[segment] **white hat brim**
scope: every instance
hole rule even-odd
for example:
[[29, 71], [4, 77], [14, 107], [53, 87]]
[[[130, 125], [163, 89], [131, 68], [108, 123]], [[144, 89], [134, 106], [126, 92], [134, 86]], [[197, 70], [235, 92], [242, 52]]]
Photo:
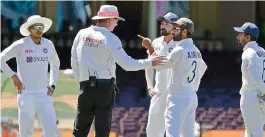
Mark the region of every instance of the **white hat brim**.
[[244, 32], [244, 30], [243, 30], [239, 27], [233, 27], [236, 32]]
[[126, 20], [120, 17], [105, 17], [95, 16], [91, 18], [93, 19], [92, 20], [106, 19], [111, 18], [115, 18], [122, 21], [124, 21]]
[[47, 32], [52, 25], [52, 20], [48, 18], [42, 17], [37, 19], [36, 19], [29, 21], [28, 21], [20, 26], [20, 33], [24, 36], [28, 36], [30, 35], [30, 31], [29, 33], [28, 29], [31, 25], [39, 23], [44, 25], [44, 28], [43, 33]]

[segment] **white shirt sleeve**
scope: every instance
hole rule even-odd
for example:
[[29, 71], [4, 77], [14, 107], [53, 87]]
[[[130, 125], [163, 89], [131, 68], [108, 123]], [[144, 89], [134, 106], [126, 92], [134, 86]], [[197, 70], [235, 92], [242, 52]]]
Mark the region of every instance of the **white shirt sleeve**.
[[153, 68], [147, 68], [149, 69], [145, 69], [145, 74], [147, 85], [147, 87], [148, 89], [153, 88], [153, 72], [154, 72]]
[[49, 59], [50, 67], [50, 80], [49, 85], [56, 85], [56, 81], [57, 81], [59, 75], [60, 61], [57, 53], [53, 43], [51, 41], [51, 56], [49, 56], [48, 61]]
[[79, 41], [79, 38], [80, 34], [78, 33], [74, 40], [71, 51], [71, 66], [73, 70], [73, 71], [74, 76], [78, 82], [80, 78], [80, 74], [79, 65], [78, 58], [76, 49], [78, 45]]
[[202, 58], [201, 66], [200, 64], [199, 72], [198, 76], [195, 81], [195, 91], [197, 92], [198, 91], [201, 79], [203, 76], [207, 68], [207, 66], [203, 59]]
[[[147, 84], [147, 88], [149, 89], [154, 87], [153, 84], [153, 79], [154, 69], [152, 68], [148, 68], [146, 69], [145, 70], [145, 75]], [[147, 51], [148, 57], [150, 54], [149, 50], [148, 49]], [[154, 41], [153, 41], [151, 46], [154, 48], [154, 47], [153, 44], [154, 46]]]
[[171, 68], [175, 67], [176, 65], [181, 59], [183, 52], [184, 51], [180, 48], [176, 48], [166, 57], [167, 59], [167, 60], [166, 64], [160, 66], [154, 67], [155, 69], [159, 70]]
[[258, 90], [259, 89], [264, 95], [265, 93], [265, 83], [262, 79], [262, 73], [264, 72], [260, 72], [260, 71], [257, 66], [254, 60], [252, 59], [254, 58], [248, 57], [243, 57], [243, 62], [244, 62], [248, 63], [246, 64], [248, 75], [253, 83], [254, 83]]
[[109, 51], [114, 59], [121, 67], [127, 71], [137, 71], [143, 69], [150, 68], [152, 67], [152, 63], [151, 59], [137, 60], [134, 59], [127, 55], [123, 48], [120, 40], [118, 39], [112, 39], [114, 40], [110, 43], [114, 45], [107, 45], [107, 47], [109, 50]]
[[7, 61], [12, 58], [17, 57], [18, 57], [21, 51], [20, 46], [21, 45], [16, 42], [13, 43], [13, 44], [8, 47], [0, 53], [1, 67], [0, 67], [4, 74], [8, 76], [9, 77], [10, 77], [16, 74], [17, 73], [13, 72], [11, 68], [7, 65], [6, 61]]

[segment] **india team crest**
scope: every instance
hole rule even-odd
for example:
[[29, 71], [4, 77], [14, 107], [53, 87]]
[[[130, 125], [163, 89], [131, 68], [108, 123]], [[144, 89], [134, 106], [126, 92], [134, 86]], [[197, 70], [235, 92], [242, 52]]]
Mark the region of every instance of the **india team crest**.
[[49, 52], [48, 51], [47, 48], [44, 48], [43, 51], [45, 53]]
[[169, 52], [168, 50], [169, 54], [173, 49], [174, 48], [169, 48]]

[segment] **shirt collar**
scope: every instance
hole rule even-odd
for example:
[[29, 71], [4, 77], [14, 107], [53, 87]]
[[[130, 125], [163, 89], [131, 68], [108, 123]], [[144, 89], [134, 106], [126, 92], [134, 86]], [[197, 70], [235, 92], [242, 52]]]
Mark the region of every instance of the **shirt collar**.
[[91, 28], [98, 30], [110, 31], [109, 30], [109, 29], [105, 27], [102, 27], [91, 25]]
[[40, 43], [39, 45], [34, 43], [34, 42], [30, 36], [27, 36], [27, 38], [30, 44], [39, 46], [42, 45], [43, 41], [43, 38], [41, 38]]
[[254, 47], [258, 45], [256, 42], [257, 41], [253, 41], [249, 42], [244, 46], [243, 51], [247, 50], [249, 48]]
[[193, 44], [193, 42], [192, 38], [188, 38], [184, 39], [178, 42], [178, 45], [182, 46], [183, 45], [189, 44]]
[[162, 36], [162, 43], [163, 45], [167, 45], [175, 41], [172, 40], [174, 39], [170, 40], [167, 44], [164, 40], [164, 36]]

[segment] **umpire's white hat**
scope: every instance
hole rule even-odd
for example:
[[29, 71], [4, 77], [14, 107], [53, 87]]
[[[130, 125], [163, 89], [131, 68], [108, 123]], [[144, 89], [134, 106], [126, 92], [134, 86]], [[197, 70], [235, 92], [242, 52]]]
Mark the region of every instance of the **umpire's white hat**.
[[92, 17], [92, 20], [106, 19], [109, 18], [115, 18], [122, 21], [125, 21], [125, 19], [121, 18], [120, 16], [119, 18], [119, 13], [117, 7], [112, 5], [102, 5], [100, 8], [100, 9], [97, 14], [97, 16]]

